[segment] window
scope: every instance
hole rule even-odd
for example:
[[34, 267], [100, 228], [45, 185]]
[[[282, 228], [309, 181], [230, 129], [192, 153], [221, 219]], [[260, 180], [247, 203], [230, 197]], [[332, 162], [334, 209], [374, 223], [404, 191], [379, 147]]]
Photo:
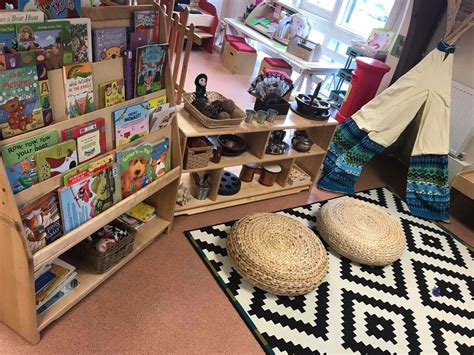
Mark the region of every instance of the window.
[[325, 54], [334, 61], [340, 63], [344, 63], [346, 59], [346, 50], [351, 44], [352, 40], [364, 40], [369, 36], [372, 29], [375, 28], [392, 27], [401, 9], [405, 6], [406, 0], [301, 0], [300, 7], [304, 12], [309, 12], [309, 16], [312, 28], [309, 39], [321, 43], [324, 49]]

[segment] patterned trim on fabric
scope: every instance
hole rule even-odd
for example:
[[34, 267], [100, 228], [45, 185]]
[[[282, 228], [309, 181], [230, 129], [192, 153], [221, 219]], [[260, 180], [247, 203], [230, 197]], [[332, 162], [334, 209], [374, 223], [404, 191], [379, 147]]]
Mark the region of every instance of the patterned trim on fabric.
[[450, 194], [448, 184], [448, 159], [447, 155], [430, 155], [411, 156], [410, 161], [410, 165], [407, 180], [407, 189], [406, 200], [410, 210], [414, 215], [429, 219], [438, 220], [445, 220], [449, 218], [448, 211], [449, 213]]

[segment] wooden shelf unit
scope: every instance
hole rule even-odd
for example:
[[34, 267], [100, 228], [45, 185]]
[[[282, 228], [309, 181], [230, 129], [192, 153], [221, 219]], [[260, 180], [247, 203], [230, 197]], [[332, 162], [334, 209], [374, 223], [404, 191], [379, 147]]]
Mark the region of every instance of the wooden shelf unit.
[[[11, 190], [2, 160], [0, 157], [0, 228], [2, 236], [0, 242], [0, 320], [33, 344], [40, 342], [40, 331], [60, 317], [133, 258], [161, 234], [171, 229], [174, 217], [176, 197], [181, 175], [181, 164], [182, 160], [177, 119], [167, 127], [154, 132], [119, 149], [123, 149], [140, 144], [144, 142], [155, 143], [166, 137], [171, 141], [171, 170], [156, 180], [45, 247], [33, 255], [27, 243], [19, 211], [21, 206], [43, 195], [60, 187], [61, 175], [42, 182], [14, 195]], [[144, 225], [139, 229], [132, 252], [104, 274], [98, 274], [91, 270], [78, 258], [71, 253], [70, 249], [96, 231], [134, 206], [143, 200], [157, 208], [157, 217]], [[100, 117], [105, 118], [106, 126], [107, 154], [114, 153], [114, 131], [112, 114], [115, 110], [165, 95], [171, 107], [175, 105], [175, 94], [170, 64], [165, 67], [166, 88], [154, 93], [103, 109], [97, 109], [93, 112], [73, 119], [67, 119], [65, 104], [63, 75], [61, 69], [48, 72], [54, 123], [49, 126], [1, 141], [0, 147], [10, 143], [52, 130], [60, 131]], [[63, 257], [76, 266], [77, 275], [80, 285], [39, 316], [36, 312], [34, 281], [34, 273], [57, 257]], [[132, 12], [143, 8], [122, 6], [112, 9], [98, 8], [88, 8], [85, 12], [87, 17], [91, 18], [93, 28], [131, 25]], [[123, 78], [122, 58], [101, 62], [93, 63], [95, 102], [99, 102], [97, 91], [100, 82]], [[168, 36], [166, 26], [160, 26], [159, 43], [166, 43]], [[159, 7], [160, 23], [166, 24], [166, 15]]]
[[[178, 122], [183, 154], [187, 139], [191, 137], [204, 136], [210, 137], [210, 141], [215, 141], [215, 137], [222, 134], [236, 134], [245, 139], [249, 146], [246, 152], [236, 157], [223, 156], [218, 164], [211, 162], [205, 167], [201, 168], [183, 170], [181, 182], [191, 188], [192, 193], [195, 188], [191, 173], [197, 171], [200, 175], [208, 171], [211, 175], [212, 188], [209, 197], [203, 200], [194, 199], [184, 206], [177, 205], [175, 215], [194, 214], [237, 205], [301, 192], [310, 189], [315, 180], [337, 125], [336, 121], [332, 119], [325, 121], [312, 121], [304, 118], [290, 111], [286, 116], [277, 116], [276, 122], [260, 124], [256, 122], [248, 123], [244, 122], [236, 127], [230, 127], [210, 129], [203, 126], [186, 110], [182, 110], [178, 115]], [[281, 165], [283, 169], [274, 185], [270, 187], [259, 184], [257, 175], [250, 183], [242, 182], [241, 189], [237, 194], [229, 196], [222, 196], [218, 194], [219, 182], [224, 170], [229, 170], [239, 175], [241, 166], [248, 163], [269, 163], [271, 162]], [[302, 153], [291, 148], [287, 153], [280, 155], [265, 154], [265, 150], [273, 130], [287, 130], [285, 141], [291, 146], [292, 131], [304, 128], [315, 143], [309, 152]], [[311, 176], [311, 182], [297, 185], [291, 185], [287, 183], [289, 172], [294, 164]]]

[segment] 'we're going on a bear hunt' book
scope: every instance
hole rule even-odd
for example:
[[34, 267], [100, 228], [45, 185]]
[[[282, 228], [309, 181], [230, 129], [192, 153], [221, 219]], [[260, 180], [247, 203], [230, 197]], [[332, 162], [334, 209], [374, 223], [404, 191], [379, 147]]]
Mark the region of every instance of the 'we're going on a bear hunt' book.
[[22, 140], [3, 146], [1, 152], [8, 179], [13, 193], [17, 193], [26, 189], [39, 182], [34, 157], [37, 152], [48, 147], [58, 144], [59, 140], [58, 135], [56, 131], [50, 131], [38, 135], [34, 137]]
[[94, 30], [93, 36], [94, 50], [94, 62], [113, 59], [115, 59], [123, 56], [123, 53], [126, 48], [127, 41], [126, 28], [125, 27], [121, 28], [112, 28], [98, 29]]
[[26, 67], [4, 71], [0, 71], [0, 139], [3, 139], [42, 127], [44, 123], [40, 97], [38, 78], [36, 66], [30, 66]]
[[92, 73], [92, 63], [87, 62], [85, 63], [80, 63], [62, 67], [63, 69], [67, 112], [69, 118], [77, 117], [94, 110], [93, 84]]

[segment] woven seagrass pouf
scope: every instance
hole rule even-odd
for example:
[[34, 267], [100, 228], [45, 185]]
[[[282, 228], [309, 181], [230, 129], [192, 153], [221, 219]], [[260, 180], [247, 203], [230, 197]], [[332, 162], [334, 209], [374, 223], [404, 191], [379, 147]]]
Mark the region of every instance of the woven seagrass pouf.
[[400, 225], [391, 215], [381, 208], [369, 203], [348, 197], [344, 197], [328, 201], [317, 213], [317, 228], [321, 236], [331, 248], [341, 255], [351, 260], [365, 265], [380, 266], [391, 264], [400, 258], [406, 247], [405, 235]]
[[322, 281], [328, 270], [328, 263], [327, 252], [318, 237], [307, 227], [301, 223], [291, 218], [276, 214], [268, 213], [256, 213], [247, 216], [235, 223], [227, 239], [227, 252], [233, 263], [233, 267], [238, 271], [240, 275], [250, 283], [270, 293], [277, 295], [292, 296], [305, 294], [316, 288]]

